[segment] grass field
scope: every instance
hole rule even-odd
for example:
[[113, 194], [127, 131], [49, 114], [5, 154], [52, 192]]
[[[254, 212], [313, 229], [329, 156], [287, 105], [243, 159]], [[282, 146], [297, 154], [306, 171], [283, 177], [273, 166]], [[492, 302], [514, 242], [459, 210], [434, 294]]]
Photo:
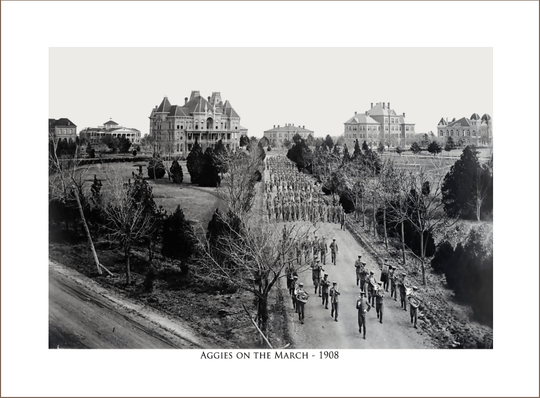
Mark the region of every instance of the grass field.
[[[217, 208], [224, 209], [224, 205], [218, 197], [215, 188], [202, 188], [191, 184], [189, 175], [185, 162], [179, 162], [182, 167], [184, 175], [184, 182], [180, 185], [168, 180], [167, 175], [163, 178], [155, 180], [151, 179], [147, 180], [153, 191], [155, 201], [158, 206], [160, 205], [169, 212], [173, 212], [178, 205], [183, 209], [185, 216], [195, 224], [200, 224], [205, 230], [212, 216], [213, 211]], [[100, 164], [84, 167], [85, 173], [84, 177], [85, 183], [85, 190], [89, 193], [95, 175], [104, 182], [102, 190], [106, 190], [109, 180], [116, 179], [127, 182], [132, 176], [132, 172], [138, 173], [138, 166], [142, 166], [143, 175], [147, 176], [146, 162], [136, 162], [132, 163], [122, 163]]]

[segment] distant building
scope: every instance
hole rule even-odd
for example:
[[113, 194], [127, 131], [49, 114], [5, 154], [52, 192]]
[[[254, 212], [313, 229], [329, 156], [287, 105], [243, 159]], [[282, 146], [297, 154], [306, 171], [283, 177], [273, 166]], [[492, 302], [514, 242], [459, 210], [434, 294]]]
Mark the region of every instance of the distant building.
[[49, 119], [49, 137], [54, 138], [63, 139], [75, 141], [77, 136], [76, 130], [77, 126], [68, 119], [66, 118], [61, 118], [59, 119]]
[[112, 120], [109, 120], [102, 125], [104, 126], [92, 127], [88, 127], [80, 131], [80, 138], [85, 140], [93, 145], [100, 144], [105, 136], [110, 136], [113, 138], [121, 138], [121, 137], [129, 139], [132, 144], [139, 144], [141, 140], [141, 134], [139, 130], [132, 128], [128, 128], [121, 126]]
[[354, 116], [344, 123], [344, 138], [349, 142], [358, 139], [360, 143], [364, 141], [371, 144], [376, 144], [381, 141], [386, 145], [392, 146], [405, 145], [407, 139], [415, 134], [415, 124], [406, 121], [405, 114], [399, 115], [390, 107], [390, 103], [386, 104], [384, 102], [375, 104], [371, 103], [370, 111], [366, 111], [362, 114], [355, 112]]
[[267, 138], [270, 141], [271, 145], [281, 145], [284, 141], [286, 139], [291, 142], [293, 141], [293, 137], [298, 133], [303, 139], [307, 139], [310, 134], [314, 138], [314, 131], [305, 128], [305, 126], [294, 126], [294, 124], [285, 124], [284, 126], [276, 125], [271, 129], [264, 131], [263, 136]]
[[437, 127], [438, 135], [445, 143], [450, 136], [456, 145], [459, 142], [464, 145], [487, 146], [492, 146], [493, 141], [492, 134], [492, 119], [490, 115], [484, 114], [481, 118], [476, 112], [469, 118], [463, 117], [459, 120], [453, 119], [450, 123], [446, 117], [446, 121], [443, 117], [439, 122]]
[[203, 150], [209, 147], [214, 147], [220, 139], [225, 146], [230, 149], [236, 149], [239, 145], [239, 139], [241, 135], [247, 135], [248, 130], [240, 125], [241, 118], [228, 101], [223, 102], [219, 92], [213, 92], [211, 97], [203, 98], [198, 91], [192, 91], [190, 98], [186, 98], [183, 106], [171, 105], [167, 97], [164, 98], [159, 106], [153, 108], [149, 117], [150, 121], [150, 136], [154, 138], [158, 150], [166, 154], [173, 154], [188, 155], [196, 141], [200, 144]]

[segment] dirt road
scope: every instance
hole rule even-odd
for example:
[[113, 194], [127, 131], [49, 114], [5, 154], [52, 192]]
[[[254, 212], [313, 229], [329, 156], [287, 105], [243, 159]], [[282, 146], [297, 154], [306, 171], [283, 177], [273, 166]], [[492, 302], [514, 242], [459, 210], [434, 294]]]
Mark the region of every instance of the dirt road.
[[[294, 348], [301, 349], [308, 348], [341, 349], [364, 348], [434, 348], [430, 342], [428, 337], [420, 334], [419, 330], [411, 326], [409, 312], [400, 308], [399, 297], [397, 302], [390, 298], [390, 293], [386, 293], [384, 300], [383, 324], [380, 324], [374, 307], [367, 315], [367, 337], [364, 341], [358, 329], [357, 312], [355, 307], [359, 292], [359, 288], [356, 284], [354, 263], [360, 253], [367, 264], [368, 269], [373, 270], [378, 281], [380, 273], [376, 262], [356, 241], [348, 231], [341, 230], [339, 224], [319, 223], [316, 232], [318, 237], [325, 236], [328, 244], [335, 238], [339, 248], [335, 267], [331, 264], [329, 252], [324, 270], [329, 273], [329, 280], [338, 282], [340, 294], [338, 323], [330, 315], [330, 304], [328, 311], [321, 305], [321, 298], [314, 294], [314, 290], [310, 269], [299, 276], [299, 281], [304, 283], [306, 290], [310, 295], [309, 300], [305, 307], [305, 324], [300, 324], [296, 314], [292, 308], [292, 303], [286, 294], [291, 336], [294, 341]], [[311, 224], [310, 229], [316, 229]]]
[[206, 345], [181, 325], [149, 309], [141, 307], [105, 292], [89, 279], [73, 271], [51, 263], [49, 269], [49, 348], [201, 348]]

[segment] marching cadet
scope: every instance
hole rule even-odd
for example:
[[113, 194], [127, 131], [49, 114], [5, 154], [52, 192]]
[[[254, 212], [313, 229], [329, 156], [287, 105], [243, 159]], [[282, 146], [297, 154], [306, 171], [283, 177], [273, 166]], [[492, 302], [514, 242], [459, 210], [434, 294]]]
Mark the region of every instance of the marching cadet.
[[318, 258], [318, 256], [320, 248], [319, 241], [316, 235], [314, 235], [313, 244], [312, 242], [313, 258], [314, 260]]
[[407, 273], [403, 272], [401, 274], [402, 276], [398, 282], [398, 286], [400, 293], [400, 298], [401, 308], [402, 308], [406, 311], [407, 304], [406, 303], [406, 291], [405, 280], [406, 274]]
[[314, 290], [314, 294], [317, 294], [317, 290], [319, 290], [319, 297], [321, 297], [321, 290], [320, 281], [321, 271], [325, 271], [322, 269], [322, 265], [321, 265], [319, 260], [317, 259], [318, 260], [314, 261], [311, 267], [312, 269], [312, 278], [314, 286], [315, 292]]
[[340, 211], [340, 222], [341, 226], [340, 229], [342, 230], [344, 229], [345, 217], [345, 213], [343, 208], [341, 208]]
[[373, 308], [375, 306], [374, 301], [374, 285], [376, 284], [374, 274], [374, 272], [370, 270], [369, 275], [367, 281], [367, 297], [368, 301]]
[[382, 282], [378, 282], [379, 287], [376, 292], [375, 297], [376, 295], [376, 309], [377, 317], [382, 325], [383, 322], [382, 320], [383, 318], [383, 305], [384, 291], [383, 284]]
[[295, 240], [295, 246], [296, 254], [297, 264], [301, 264], [302, 262], [302, 254], [301, 243], [299, 240]]
[[[410, 306], [410, 310], [411, 322], [412, 323], [414, 328], [417, 328], [417, 320], [418, 306], [413, 304], [410, 300], [409, 302]], [[418, 299], [418, 297], [417, 293], [418, 287], [414, 286], [413, 285], [412, 290], [413, 290], [409, 295], [410, 298], [414, 298]]]
[[385, 258], [381, 273], [380, 281], [384, 282], [383, 283], [383, 288], [387, 291], [388, 291], [389, 281], [388, 275], [389, 271], [388, 259], [386, 258]]
[[363, 339], [366, 340], [366, 313], [370, 310], [371, 306], [366, 298], [366, 294], [364, 290], [361, 290], [359, 298], [356, 303], [356, 307], [358, 311], [358, 317], [359, 333], [362, 333], [362, 327], [363, 329]]
[[324, 266], [325, 264], [326, 266], [326, 255], [328, 248], [328, 247], [323, 237], [321, 237], [319, 244], [320, 251], [321, 255], [321, 260]]
[[299, 295], [301, 297], [303, 296], [307, 298], [309, 295], [305, 291], [303, 287], [303, 283], [299, 283], [296, 290], [295, 291], [296, 304], [297, 310], [299, 317], [300, 322], [303, 324], [304, 322], [304, 313], [305, 301], [298, 299]]
[[397, 301], [397, 280], [396, 269], [397, 268], [392, 265], [390, 265], [389, 276], [390, 280], [391, 292], [390, 298], [394, 298], [394, 301]]
[[336, 258], [338, 251], [338, 246], [336, 242], [335, 237], [330, 245], [331, 252], [331, 256], [332, 264], [335, 265], [336, 265]]
[[328, 279], [328, 273], [325, 272], [323, 278], [321, 282], [322, 290], [322, 305], [324, 305], [326, 310], [327, 308], [328, 310], [328, 302], [329, 292], [330, 282]]
[[[363, 268], [361, 258], [362, 256], [359, 254], [357, 259], [354, 265], [355, 269], [356, 279], [356, 283], [358, 287], [360, 279], [361, 272], [362, 274]], [[362, 289], [362, 286], [361, 287]]]
[[[331, 317], [333, 317], [337, 323], [338, 321], [338, 316], [339, 298], [340, 292], [338, 291], [337, 282], [333, 281], [335, 282], [332, 282], [333, 286], [330, 290], [329, 294], [331, 298], [331, 303], [332, 307], [331, 312]], [[334, 317], [334, 313], [335, 313], [335, 317]]]
[[290, 288], [289, 292], [292, 298], [293, 308], [294, 309], [296, 310], [297, 309], [296, 302], [296, 297], [295, 292], [297, 288], [298, 277], [295, 272], [294, 274], [293, 272], [293, 280], [291, 281]]

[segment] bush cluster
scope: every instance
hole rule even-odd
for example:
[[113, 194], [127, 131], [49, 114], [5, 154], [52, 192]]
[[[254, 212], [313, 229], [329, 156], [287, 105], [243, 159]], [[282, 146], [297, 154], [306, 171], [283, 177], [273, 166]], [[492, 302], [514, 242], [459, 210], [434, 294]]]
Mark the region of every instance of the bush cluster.
[[469, 234], [465, 244], [459, 243], [454, 250], [449, 242], [444, 242], [440, 244], [431, 263], [434, 270], [445, 274], [448, 285], [455, 293], [456, 299], [471, 304], [475, 317], [480, 321], [492, 325], [493, 319], [493, 254], [487, 250], [483, 243], [481, 234], [473, 229]]

